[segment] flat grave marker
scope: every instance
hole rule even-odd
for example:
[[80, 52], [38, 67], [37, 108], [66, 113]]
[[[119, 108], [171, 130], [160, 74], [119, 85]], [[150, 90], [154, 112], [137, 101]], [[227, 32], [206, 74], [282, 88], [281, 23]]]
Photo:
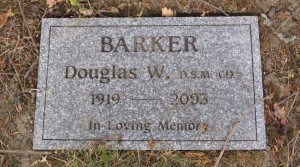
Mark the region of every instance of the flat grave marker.
[[263, 95], [258, 23], [256, 16], [239, 17], [183, 18], [106, 18], [84, 19], [43, 19], [41, 41], [36, 108], [34, 140], [33, 148], [39, 150], [70, 149], [85, 149], [101, 143], [109, 145], [112, 149], [141, 150], [155, 149], [160, 150], [217, 150], [221, 149], [228, 135], [236, 123], [245, 115], [245, 118], [228, 144], [228, 149], [244, 150], [249, 149], [265, 149], [266, 145], [263, 105]]

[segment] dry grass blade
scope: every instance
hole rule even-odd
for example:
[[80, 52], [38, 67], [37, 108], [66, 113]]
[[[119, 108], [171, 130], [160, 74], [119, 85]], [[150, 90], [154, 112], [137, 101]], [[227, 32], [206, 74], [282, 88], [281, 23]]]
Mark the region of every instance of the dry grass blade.
[[275, 30], [276, 32], [282, 27], [294, 16], [300, 11], [300, 7], [293, 13], [295, 14], [293, 14], [284, 21], [279, 27]]
[[[251, 113], [252, 109], [256, 107], [264, 101], [264, 100], [269, 99], [270, 99], [270, 96], [268, 96], [266, 97], [259, 102], [254, 105], [247, 110], [246, 111], [245, 113], [234, 126], [232, 130], [230, 132], [226, 139], [225, 143], [224, 143], [222, 151], [221, 151], [215, 164], [214, 167], [218, 167], [221, 159], [224, 153], [227, 148], [228, 143], [231, 139], [238, 128], [243, 122], [247, 116]], [[297, 95], [300, 92], [297, 92], [293, 94], [281, 101], [285, 101], [290, 98]]]
[[295, 151], [296, 147], [296, 142], [297, 144], [300, 133], [300, 130], [299, 130], [295, 138], [295, 140], [293, 144], [292, 151], [292, 157], [296, 155]]
[[19, 8], [22, 14], [23, 18], [24, 25], [26, 26], [28, 32], [31, 39], [32, 43], [33, 44], [35, 48], [34, 47], [36, 54], [38, 53], [38, 49], [36, 48], [38, 48], [36, 43], [31, 32], [29, 27], [28, 26], [27, 21], [26, 23], [26, 18], [21, 4], [20, 0], [18, 0], [18, 2]]
[[224, 15], [229, 16], [229, 14], [228, 14], [223, 10], [220, 8], [219, 8], [212, 4], [202, 0], [199, 1], [213, 7], [214, 8], [222, 12]]
[[0, 167], [2, 167], [4, 162], [5, 155], [0, 155]]
[[215, 164], [214, 167], [218, 167], [221, 159], [223, 155], [225, 150], [227, 150], [227, 146], [229, 141], [233, 136], [233, 135], [239, 127], [243, 122], [248, 115], [250, 114], [253, 109], [254, 108], [261, 104], [265, 99], [270, 99], [270, 97], [268, 96], [266, 97], [259, 102], [255, 104], [251, 107], [245, 111], [245, 113], [234, 126], [227, 137], [225, 143], [224, 143], [222, 151], [221, 151]]

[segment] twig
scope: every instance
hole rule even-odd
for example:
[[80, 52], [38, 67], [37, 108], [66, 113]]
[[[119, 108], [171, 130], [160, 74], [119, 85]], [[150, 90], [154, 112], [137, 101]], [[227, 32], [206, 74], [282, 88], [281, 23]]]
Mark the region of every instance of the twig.
[[[39, 30], [41, 23], [42, 25], [42, 20], [46, 15], [48, 10], [47, 6], [46, 9], [45, 9], [43, 14], [40, 20], [38, 25], [33, 34], [35, 34], [37, 30]], [[42, 9], [41, 7], [40, 9]]]
[[202, 0], [199, 0], [202, 2], [208, 5], [213, 7], [218, 10], [222, 12], [224, 15], [229, 16], [229, 14], [228, 14], [223, 10], [220, 8], [219, 8], [212, 4]]
[[22, 7], [21, 4], [20, 0], [18, 0], [18, 4], [22, 15], [23, 16], [23, 20], [24, 24], [25, 25], [27, 29], [32, 42], [35, 48], [36, 53], [38, 53], [38, 49], [36, 48], [38, 48], [32, 34], [26, 21], [26, 18]]
[[26, 73], [24, 77], [25, 80], [36, 65], [38, 60], [39, 59], [36, 59], [30, 66], [30, 67]]
[[268, 96], [266, 97], [259, 102], [255, 104], [246, 110], [245, 113], [234, 126], [227, 137], [227, 138], [223, 146], [223, 148], [221, 152], [220, 153], [215, 165], [214, 166], [214, 167], [218, 167], [220, 161], [223, 155], [225, 150], [227, 149], [227, 145], [229, 141], [229, 139], [230, 141], [233, 135], [241, 124], [245, 119], [251, 112], [253, 109], [254, 108], [258, 106], [260, 104], [266, 99], [267, 99], [271, 98]]
[[25, 150], [0, 150], [0, 153], [5, 154], [20, 154], [35, 155], [44, 154], [46, 155], [51, 154], [53, 153], [45, 151], [41, 151]]
[[90, 8], [91, 9], [96, 13], [98, 12], [91, 6], [91, 4], [89, 0], [88, 0], [87, 1]]
[[[227, 149], [227, 145], [229, 141], [232, 137], [235, 132], [244, 120], [248, 115], [253, 108], [254, 108], [265, 100], [265, 99], [269, 99], [270, 97], [268, 96], [266, 97], [261, 101], [257, 103], [251, 107], [247, 110], [246, 109], [245, 113], [234, 126], [233, 129], [232, 129], [227, 137], [227, 138], [223, 146], [223, 148], [221, 152], [220, 153], [215, 165], [214, 166], [214, 167], [218, 167], [220, 161], [223, 155], [225, 150]], [[283, 100], [278, 104], [281, 104], [283, 102], [296, 95], [299, 93], [300, 93], [300, 91], [299, 91], [297, 92], [296, 92], [291, 95]]]
[[140, 163], [138, 163], [140, 167], [141, 163], [140, 156], [139, 151], [139, 149], [137, 152], [138, 156], [138, 161]]
[[20, 79], [20, 76], [17, 70], [17, 69], [13, 63], [11, 59], [9, 61], [13, 68], [16, 74], [17, 81], [18, 81], [22, 92], [25, 97], [30, 101], [30, 98], [24, 93], [24, 89]]
[[295, 147], [298, 140], [298, 138], [300, 134], [300, 130], [299, 129], [297, 136], [296, 134], [295, 142], [293, 143], [292, 152], [292, 156], [291, 154], [292, 158], [295, 154]]
[[296, 92], [291, 95], [283, 100], [279, 103], [277, 104], [281, 104], [285, 101], [298, 94], [299, 92], [300, 94], [300, 91]]
[[10, 51], [8, 50], [4, 51], [4, 52], [0, 54], [0, 57], [6, 53]]
[[296, 94], [292, 104], [288, 112], [286, 117], [288, 117], [290, 113], [290, 112], [292, 109], [294, 105], [297, 98], [297, 95], [299, 94]]
[[5, 155], [0, 155], [0, 167], [2, 167], [4, 162]]
[[69, 163], [66, 163], [68, 162], [62, 159], [57, 158], [53, 156], [53, 157], [50, 158], [55, 159], [62, 162], [66, 164], [66, 166], [69, 166]]
[[[292, 167], [293, 165], [294, 167], [294, 156], [297, 154], [295, 152], [296, 144], [298, 140], [298, 138], [300, 134], [300, 130], [299, 130], [296, 136], [295, 138], [294, 136], [295, 140], [292, 147], [292, 152], [290, 158], [288, 155], [288, 164], [290, 162]], [[288, 147], [289, 149], [289, 144]]]
[[295, 14], [293, 14], [288, 18], [275, 30], [276, 32], [283, 26], [294, 16], [300, 11], [300, 7], [293, 13]]

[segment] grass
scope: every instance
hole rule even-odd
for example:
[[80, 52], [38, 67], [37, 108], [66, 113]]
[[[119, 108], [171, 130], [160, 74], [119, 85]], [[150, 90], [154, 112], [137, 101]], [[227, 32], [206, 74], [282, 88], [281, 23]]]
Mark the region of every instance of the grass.
[[52, 157], [49, 157], [49, 162], [53, 163], [57, 166], [61, 166], [84, 167], [95, 167], [102, 166], [106, 167], [117, 166], [155, 166], [159, 167], [176, 166], [190, 166], [194, 163], [198, 163], [202, 160], [192, 161], [187, 161], [187, 160], [182, 153], [175, 151], [166, 151], [162, 152], [154, 151], [126, 151], [112, 150], [108, 150], [102, 147], [98, 147], [93, 149], [88, 150], [72, 151], [63, 153], [59, 153]]

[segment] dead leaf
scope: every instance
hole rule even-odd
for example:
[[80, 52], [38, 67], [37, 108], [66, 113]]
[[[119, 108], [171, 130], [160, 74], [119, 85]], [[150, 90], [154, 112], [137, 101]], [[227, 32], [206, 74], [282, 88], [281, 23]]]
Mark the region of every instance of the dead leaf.
[[293, 70], [289, 70], [291, 71], [288, 71], [288, 78], [291, 79], [295, 77], [295, 74]]
[[272, 93], [268, 96], [268, 100], [269, 98], [270, 100], [274, 98], [274, 93]]
[[9, 17], [16, 15], [12, 12], [11, 8], [7, 11], [6, 15]]
[[273, 113], [268, 105], [265, 105], [265, 111], [269, 117], [266, 121], [268, 122], [266, 123], [271, 123], [275, 122], [276, 124], [277, 120], [275, 117], [274, 112]]
[[126, 7], [128, 4], [126, 3], [120, 3], [118, 6], [118, 8], [122, 9]]
[[156, 142], [152, 140], [149, 140], [148, 142], [148, 146], [151, 150], [155, 148], [159, 143], [160, 142]]
[[0, 70], [4, 70], [6, 68], [6, 64], [5, 61], [1, 60], [0, 61]]
[[34, 167], [38, 166], [39, 162], [39, 160], [36, 160], [29, 166]]
[[63, 0], [47, 0], [46, 3], [48, 6], [50, 8], [57, 4], [58, 3], [65, 1]]
[[289, 96], [290, 94], [290, 84], [281, 84], [279, 88], [280, 90], [279, 96], [282, 97]]
[[198, 159], [202, 157], [206, 156], [206, 154], [202, 152], [186, 152], [184, 156], [185, 158], [190, 159]]
[[149, 10], [151, 10], [152, 9], [150, 3], [143, 2], [142, 1], [141, 6]]
[[0, 132], [4, 127], [5, 129], [5, 127], [9, 122], [10, 120], [8, 116], [5, 120], [0, 120]]
[[5, 155], [0, 155], [0, 167], [2, 167], [3, 163], [4, 163]]
[[49, 166], [50, 166], [50, 165], [47, 160], [47, 155], [45, 156], [38, 162], [45, 163]]
[[280, 106], [278, 103], [275, 103], [273, 107], [274, 107], [275, 112], [274, 113], [275, 117], [279, 119], [282, 125], [286, 125], [288, 121], [286, 117], [286, 113], [288, 112], [288, 108], [283, 107], [285, 106], [281, 107]]
[[114, 7], [111, 7], [110, 10], [111, 13], [116, 14], [120, 13], [119, 9]]
[[200, 159], [202, 160], [202, 164], [204, 165], [212, 163], [210, 159], [208, 158], [207, 154], [206, 154], [202, 152], [186, 152], [184, 156], [185, 158], [190, 159]]
[[93, 11], [90, 9], [82, 8], [78, 11], [80, 11], [80, 13], [86, 16], [89, 16], [93, 14]]
[[105, 146], [105, 141], [92, 141], [89, 143], [90, 147], [95, 148], [100, 147], [98, 146], [103, 147]]
[[155, 159], [157, 155], [158, 154], [151, 152], [147, 153], [145, 154], [147, 154], [147, 158], [151, 159]]
[[280, 12], [278, 16], [276, 17], [283, 20], [289, 19], [288, 18], [290, 17], [290, 12], [286, 11], [287, 12]]
[[273, 106], [273, 107], [275, 111], [280, 110], [280, 105], [277, 103], [276, 102]]
[[0, 28], [2, 28], [5, 23], [6, 23], [8, 18], [14, 16], [14, 14], [11, 9], [11, 8], [6, 12], [8, 13], [2, 14], [0, 16]]
[[203, 133], [206, 131], [207, 127], [206, 123], [201, 122], [203, 123], [201, 123], [200, 132]]
[[47, 162], [47, 155], [43, 157], [39, 162]]
[[17, 104], [16, 109], [17, 112], [20, 113], [21, 113], [22, 109], [22, 106], [19, 104]]
[[209, 13], [209, 11], [203, 11], [201, 15], [203, 17], [207, 16]]
[[170, 17], [175, 16], [176, 16], [176, 11], [173, 11], [173, 10], [166, 7], [165, 7], [161, 9], [162, 11], [162, 16]]
[[204, 165], [211, 164], [213, 162], [206, 156], [205, 156], [202, 161], [203, 166]]

